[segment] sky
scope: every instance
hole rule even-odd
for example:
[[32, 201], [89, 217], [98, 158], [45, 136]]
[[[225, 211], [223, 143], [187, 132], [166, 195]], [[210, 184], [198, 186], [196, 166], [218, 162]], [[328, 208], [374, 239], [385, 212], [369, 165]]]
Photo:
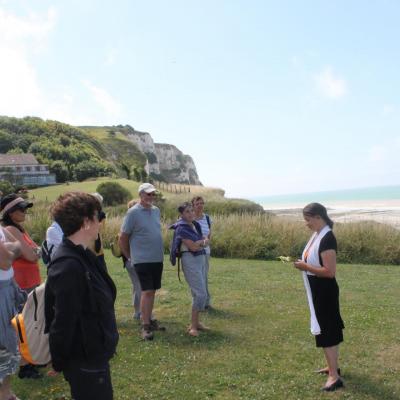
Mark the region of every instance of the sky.
[[179, 0], [157, 1], [115, 0], [107, 2], [87, 0], [0, 0], [0, 115], [21, 117], [31, 115], [77, 125], [130, 125], [137, 130], [151, 133], [155, 142], [173, 144], [193, 158], [203, 185], [224, 188], [229, 197], [249, 197], [400, 184], [400, 23], [400, 2], [396, 0], [311, 0], [263, 0]]

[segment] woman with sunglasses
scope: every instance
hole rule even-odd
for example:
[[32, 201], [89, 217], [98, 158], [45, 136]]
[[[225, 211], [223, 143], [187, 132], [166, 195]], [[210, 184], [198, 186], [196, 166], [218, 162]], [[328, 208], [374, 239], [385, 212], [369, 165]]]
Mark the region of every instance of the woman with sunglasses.
[[[14, 272], [14, 278], [19, 287], [28, 294], [41, 283], [39, 268], [40, 247], [32, 240], [28, 233], [22, 225], [25, 221], [27, 208], [32, 208], [33, 204], [14, 194], [9, 194], [1, 199], [0, 206], [0, 211], [2, 211], [2, 217], [1, 221], [5, 231], [9, 232], [15, 239], [19, 241], [22, 255], [13, 261], [12, 265]], [[21, 366], [18, 376], [21, 378], [27, 378], [36, 379], [41, 376], [36, 367], [30, 364]]]
[[0, 400], [17, 400], [17, 397], [12, 393], [11, 386], [11, 377], [18, 369], [20, 362], [20, 355], [18, 351], [17, 337], [14, 328], [12, 327], [11, 320], [15, 315], [18, 307], [20, 303], [25, 301], [27, 295], [17, 287], [13, 278], [13, 269], [11, 265], [13, 260], [20, 255], [20, 245], [11, 235], [0, 227]]
[[103, 263], [88, 247], [98, 238], [100, 224], [99, 219], [101, 208], [99, 201], [92, 195], [81, 192], [69, 192], [60, 196], [53, 205], [51, 212], [53, 218], [60, 226], [64, 234], [63, 240], [52, 259], [46, 283], [45, 302], [46, 330], [49, 334], [50, 351], [54, 370], [62, 373], [70, 386], [72, 398], [76, 400], [94, 399], [99, 400], [113, 400], [113, 392], [109, 362], [115, 353], [118, 340], [118, 335], [114, 307], [116, 296], [116, 288]]

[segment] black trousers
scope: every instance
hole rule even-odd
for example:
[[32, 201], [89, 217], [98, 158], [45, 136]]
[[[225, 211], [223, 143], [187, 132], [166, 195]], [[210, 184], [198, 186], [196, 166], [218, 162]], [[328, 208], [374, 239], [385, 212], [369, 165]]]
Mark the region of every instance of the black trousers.
[[113, 400], [113, 392], [111, 380], [109, 364], [108, 362], [98, 363], [90, 363], [82, 361], [71, 361], [63, 371], [64, 376], [71, 388], [71, 395], [73, 400]]

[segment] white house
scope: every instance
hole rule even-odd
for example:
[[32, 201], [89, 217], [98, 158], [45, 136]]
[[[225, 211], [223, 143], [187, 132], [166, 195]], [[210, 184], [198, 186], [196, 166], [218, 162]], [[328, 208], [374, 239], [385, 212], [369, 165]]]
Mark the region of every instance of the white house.
[[39, 164], [33, 154], [0, 154], [0, 180], [8, 180], [15, 184], [22, 185], [35, 185], [42, 186], [54, 184], [57, 182], [54, 174], [50, 174], [48, 165], [43, 164]]

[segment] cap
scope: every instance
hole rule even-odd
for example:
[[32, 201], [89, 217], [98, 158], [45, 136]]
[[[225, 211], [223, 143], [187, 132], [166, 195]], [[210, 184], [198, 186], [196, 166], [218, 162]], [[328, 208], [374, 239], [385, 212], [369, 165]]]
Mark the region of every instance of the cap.
[[138, 189], [138, 193], [144, 192], [147, 193], [151, 193], [156, 191], [157, 190], [152, 184], [148, 183], [144, 183], [140, 185]]
[[25, 201], [22, 197], [19, 197], [15, 194], [10, 194], [5, 196], [1, 199], [0, 206], [0, 211], [2, 211], [4, 215], [5, 213], [14, 211], [19, 208], [24, 209], [29, 208], [33, 206], [33, 203]]

